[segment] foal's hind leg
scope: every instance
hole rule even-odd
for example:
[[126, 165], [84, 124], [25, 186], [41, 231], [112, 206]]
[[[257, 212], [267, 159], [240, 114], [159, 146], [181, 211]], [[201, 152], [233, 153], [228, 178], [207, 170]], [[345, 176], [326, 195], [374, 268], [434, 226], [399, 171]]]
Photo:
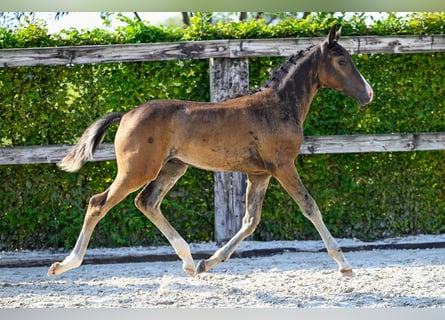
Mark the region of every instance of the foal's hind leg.
[[248, 182], [246, 194], [246, 210], [241, 229], [236, 233], [234, 237], [221, 248], [214, 253], [210, 258], [200, 261], [197, 267], [197, 273], [204, 272], [217, 265], [228, 260], [239, 244], [254, 231], [260, 221], [261, 215], [261, 210], [264, 197], [270, 179], [270, 175], [248, 175]]
[[80, 266], [86, 251], [89, 241], [97, 223], [103, 218], [110, 209], [126, 197], [130, 193], [134, 191], [142, 185], [145, 181], [137, 179], [128, 180], [119, 178], [122, 176], [118, 175], [110, 187], [104, 192], [91, 197], [84, 221], [83, 226], [75, 246], [70, 255], [61, 262], [57, 262], [51, 265], [48, 272], [49, 276], [60, 274], [69, 270]]
[[287, 167], [283, 168], [274, 174], [277, 179], [286, 190], [297, 203], [305, 216], [310, 220], [317, 230], [326, 246], [328, 254], [339, 264], [339, 271], [346, 275], [352, 274], [352, 269], [343, 254], [339, 246], [328, 230], [324, 223], [319, 209], [313, 198], [312, 198], [303, 185], [300, 179], [296, 169], [292, 161]]
[[171, 225], [163, 215], [160, 209], [161, 202], [164, 197], [177, 181], [186, 171], [189, 166], [178, 160], [171, 160], [165, 164], [155, 180], [149, 183], [138, 195], [135, 200], [135, 204], [139, 210], [143, 212], [165, 236], [173, 247], [183, 262], [183, 268], [189, 275], [194, 276], [195, 274], [195, 267], [189, 246], [187, 243]]

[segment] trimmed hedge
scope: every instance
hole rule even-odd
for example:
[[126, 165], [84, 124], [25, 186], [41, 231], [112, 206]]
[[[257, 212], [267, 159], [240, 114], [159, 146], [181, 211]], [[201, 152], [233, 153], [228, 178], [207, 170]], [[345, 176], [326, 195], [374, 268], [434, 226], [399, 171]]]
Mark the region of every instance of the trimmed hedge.
[[[209, 101], [209, 68], [206, 60], [179, 61], [36, 67], [0, 68], [0, 97], [1, 101], [0, 146], [40, 145], [74, 143], [86, 127], [109, 111], [126, 111], [147, 100], [157, 98], [170, 98], [203, 101]], [[299, 156], [296, 161], [302, 180], [319, 205], [328, 227], [336, 237], [354, 237], [367, 240], [393, 236], [423, 233], [443, 233], [445, 217], [445, 151], [427, 152], [346, 154]], [[445, 57], [443, 53], [401, 54], [354, 55], [354, 59], [359, 69], [375, 89], [375, 101], [366, 107], [359, 107], [355, 101], [333, 90], [321, 90], [315, 98], [304, 126], [306, 135], [352, 134], [444, 131]], [[89, 197], [106, 189], [116, 174], [115, 162], [90, 162], [78, 173], [64, 173], [53, 164], [0, 166], [2, 204], [0, 208], [0, 245], [1, 249], [73, 247], [79, 232]], [[333, 23], [342, 23], [344, 35], [444, 34], [445, 13], [429, 13], [415, 14], [402, 19], [391, 15], [385, 20], [366, 25], [364, 16], [359, 14], [349, 19], [328, 13], [312, 15], [306, 20], [285, 19], [273, 27], [260, 22], [206, 24], [198, 15], [188, 29], [157, 27], [126, 19], [127, 25], [114, 32], [97, 29], [89, 31], [68, 30], [49, 36], [42, 22], [15, 31], [0, 29], [0, 48], [174, 41], [214, 39], [325, 36]], [[191, 168], [163, 201], [163, 212], [187, 241], [207, 241], [213, 239], [213, 173]], [[93, 235], [91, 246], [127, 246], [165, 243], [164, 237], [133, 205], [134, 196], [129, 196], [100, 222]], [[320, 239], [313, 226], [300, 214], [297, 206], [276, 182], [272, 181], [265, 198], [262, 221], [254, 235], [256, 240], [291, 239]], [[259, 86], [283, 58], [256, 58], [249, 61], [251, 87]], [[106, 142], [112, 142], [116, 127], [107, 135]]]

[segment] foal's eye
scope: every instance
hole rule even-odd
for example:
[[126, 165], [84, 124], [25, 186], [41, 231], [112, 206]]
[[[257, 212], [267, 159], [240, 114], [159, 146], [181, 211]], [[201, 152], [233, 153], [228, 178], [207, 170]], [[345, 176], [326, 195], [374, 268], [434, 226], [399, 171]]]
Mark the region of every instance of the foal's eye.
[[347, 64], [348, 63], [344, 60], [340, 60], [339, 63], [341, 66], [346, 66]]

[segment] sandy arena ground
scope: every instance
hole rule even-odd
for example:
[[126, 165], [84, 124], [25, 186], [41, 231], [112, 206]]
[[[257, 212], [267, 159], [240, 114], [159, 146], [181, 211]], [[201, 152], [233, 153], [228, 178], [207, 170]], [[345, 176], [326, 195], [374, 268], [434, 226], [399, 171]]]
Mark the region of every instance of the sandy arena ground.
[[[234, 258], [195, 278], [190, 277], [182, 270], [180, 261], [128, 263], [97, 265], [85, 265], [56, 277], [46, 276], [48, 267], [0, 268], [0, 307], [39, 308], [50, 308], [73, 307], [77, 308], [130, 307], [154, 308], [233, 307], [313, 308], [324, 307], [358, 307], [373, 308], [396, 307], [445, 308], [445, 249], [381, 250], [349, 252], [345, 255], [354, 269], [354, 277], [343, 277], [337, 270], [337, 264], [324, 252], [288, 252], [271, 256], [250, 258]], [[247, 250], [266, 247], [299, 247], [310, 250], [324, 247], [320, 241], [296, 241], [259, 243], [246, 241], [239, 250]], [[0, 261], [7, 259], [25, 260], [32, 256], [46, 254], [43, 252], [1, 252]], [[385, 240], [390, 242], [445, 241], [445, 235]], [[150, 248], [124, 248], [104, 251], [117, 254], [136, 253]], [[191, 246], [193, 250], [212, 250], [216, 248], [215, 244], [197, 244]], [[87, 250], [87, 255], [104, 254], [103, 249]], [[151, 250], [156, 252], [163, 251], [172, 252], [168, 246]], [[338, 241], [344, 246], [356, 240]]]

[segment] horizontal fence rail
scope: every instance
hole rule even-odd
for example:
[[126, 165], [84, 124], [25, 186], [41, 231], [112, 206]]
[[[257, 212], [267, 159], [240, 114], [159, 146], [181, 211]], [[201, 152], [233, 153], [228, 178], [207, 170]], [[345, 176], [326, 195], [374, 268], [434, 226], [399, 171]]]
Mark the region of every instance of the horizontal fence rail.
[[[9, 67], [47, 65], [61, 65], [118, 62], [154, 61], [186, 59], [233, 58], [267, 57], [274, 56], [289, 56], [312, 45], [318, 44], [323, 38], [308, 38], [251, 39], [245, 40], [234, 39], [202, 41], [132, 44], [72, 46], [2, 49], [0, 51], [0, 67]], [[395, 36], [362, 36], [342, 37], [341, 44], [352, 54], [399, 53], [445, 52], [445, 35]]]
[[[377, 152], [401, 152], [414, 151], [445, 150], [445, 132], [439, 133], [423, 133], [399, 134], [357, 135], [306, 136], [300, 150], [300, 154], [354, 153]], [[54, 145], [52, 146], [7, 147], [0, 148], [0, 165], [35, 164], [52, 163], [56, 163], [62, 159], [69, 151], [73, 145]], [[112, 143], [106, 143], [99, 146], [94, 155], [94, 161], [106, 161], [115, 159], [114, 146]]]

